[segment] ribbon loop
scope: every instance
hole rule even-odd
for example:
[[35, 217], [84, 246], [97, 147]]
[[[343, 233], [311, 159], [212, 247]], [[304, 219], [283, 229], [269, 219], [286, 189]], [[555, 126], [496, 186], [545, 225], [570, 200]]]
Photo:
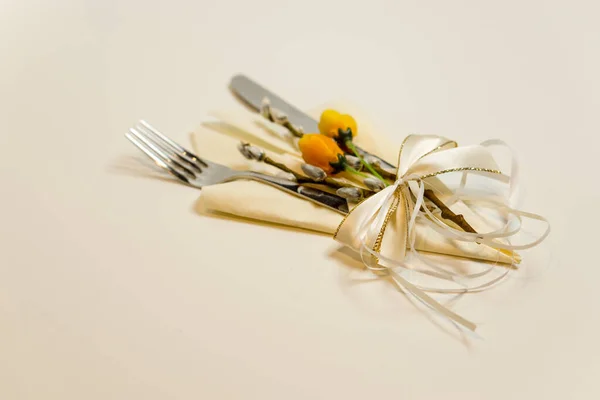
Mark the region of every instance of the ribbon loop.
[[[334, 236], [336, 240], [360, 253], [362, 261], [368, 269], [379, 276], [389, 276], [403, 290], [411, 294], [428, 307], [464, 328], [475, 330], [476, 326], [431, 298], [426, 292], [443, 293], [470, 293], [486, 290], [502, 280], [507, 274], [509, 269], [483, 283], [468, 284], [469, 280], [481, 278], [494, 270], [493, 265], [476, 274], [460, 274], [420, 254], [418, 250], [473, 258], [510, 264], [519, 263], [520, 257], [511, 250], [529, 248], [538, 244], [549, 234], [550, 228], [547, 220], [540, 216], [513, 209], [509, 206], [517, 191], [516, 179], [502, 173], [487, 147], [506, 144], [498, 140], [490, 140], [474, 146], [458, 147], [456, 142], [439, 136], [409, 135], [401, 146], [398, 159], [397, 177], [394, 183], [360, 203], [343, 220]], [[448, 204], [461, 207], [462, 214], [467, 214], [478, 233], [466, 232], [455, 228], [429, 208], [424, 196], [426, 185], [440, 189], [446, 196]], [[509, 184], [508, 195], [499, 200], [467, 198], [462, 196], [469, 173]], [[546, 222], [547, 230], [529, 244], [512, 246], [509, 239], [520, 231], [522, 217]], [[456, 284], [458, 288], [426, 287], [403, 275], [408, 270], [412, 276], [425, 276]], [[453, 172], [463, 172], [458, 191], [453, 192], [437, 178]], [[485, 204], [494, 209], [497, 220], [483, 218], [472, 209]], [[408, 256], [421, 262], [427, 268], [415, 267]], [[516, 174], [518, 170], [517, 162], [513, 157], [511, 173]], [[498, 224], [498, 219], [505, 223], [488, 233], [490, 225]]]

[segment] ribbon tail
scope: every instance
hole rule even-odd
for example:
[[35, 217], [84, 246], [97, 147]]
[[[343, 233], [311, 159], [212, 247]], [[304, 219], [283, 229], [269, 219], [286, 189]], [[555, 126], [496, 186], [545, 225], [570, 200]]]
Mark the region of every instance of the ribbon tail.
[[473, 332], [475, 331], [477, 326], [472, 322], [455, 313], [435, 300], [430, 296], [395, 272], [392, 272], [391, 278], [396, 284], [405, 289], [423, 303], [440, 314], [459, 325]]

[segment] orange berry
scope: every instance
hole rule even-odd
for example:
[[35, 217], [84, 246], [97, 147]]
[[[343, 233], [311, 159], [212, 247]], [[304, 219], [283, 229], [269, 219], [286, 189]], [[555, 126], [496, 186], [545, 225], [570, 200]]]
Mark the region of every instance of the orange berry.
[[331, 138], [323, 135], [315, 134], [306, 134], [299, 140], [298, 144], [303, 158], [306, 163], [319, 167], [328, 173], [332, 173], [335, 169], [332, 163], [334, 164], [339, 162], [339, 156], [344, 154], [335, 141]]

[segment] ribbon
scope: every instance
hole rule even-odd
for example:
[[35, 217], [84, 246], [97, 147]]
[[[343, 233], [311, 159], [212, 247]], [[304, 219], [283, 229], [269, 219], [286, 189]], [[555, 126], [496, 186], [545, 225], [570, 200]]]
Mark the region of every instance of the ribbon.
[[[478, 145], [459, 147], [456, 142], [440, 136], [428, 135], [410, 135], [404, 141], [399, 152], [395, 183], [356, 205], [341, 223], [334, 237], [337, 241], [357, 251], [366, 267], [376, 275], [390, 279], [400, 289], [414, 296], [417, 300], [454, 323], [474, 332], [477, 326], [430, 297], [427, 293], [461, 294], [479, 292], [490, 288], [505, 278], [511, 269], [507, 268], [498, 276], [489, 278], [483, 282], [479, 281], [494, 269], [494, 264], [480, 272], [469, 274], [457, 272], [420, 254], [415, 248], [417, 223], [433, 229], [445, 239], [460, 242], [469, 242], [492, 248], [516, 261], [518, 256], [514, 251], [533, 247], [545, 239], [551, 230], [547, 220], [541, 216], [512, 208], [518, 192], [518, 164], [511, 151], [512, 163], [510, 175], [502, 174], [490, 150], [492, 146], [508, 146], [500, 140], [489, 140]], [[462, 172], [460, 185], [446, 202], [447, 206], [461, 202], [475, 210], [486, 208], [491, 211], [504, 222], [504, 226], [491, 232], [473, 233], [458, 229], [443, 220], [425, 199], [425, 187], [432, 188], [432, 181], [442, 175]], [[502, 196], [464, 194], [470, 174], [508, 185], [508, 193]], [[531, 242], [523, 244], [511, 244], [511, 238], [519, 233], [524, 219], [543, 221], [546, 225], [545, 231]], [[422, 286], [416, 280], [421, 276], [445, 281], [445, 286]], [[426, 267], [415, 267], [410, 261], [409, 255]]]

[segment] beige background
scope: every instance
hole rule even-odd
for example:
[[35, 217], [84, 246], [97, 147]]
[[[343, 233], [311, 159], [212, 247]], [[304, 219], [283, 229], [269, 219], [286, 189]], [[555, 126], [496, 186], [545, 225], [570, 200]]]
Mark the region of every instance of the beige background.
[[[600, 73], [598, 7], [594, 1], [365, 1], [350, 5], [348, 1], [149, 1], [1, 0], [0, 11], [0, 399], [246, 399], [367, 398], [462, 399], [599, 398], [600, 265], [594, 253], [597, 242], [599, 191], [597, 183]], [[211, 108], [237, 106], [225, 88], [229, 77], [243, 71], [303, 108], [342, 98], [360, 105], [399, 142], [408, 133], [437, 133], [469, 144], [497, 136], [519, 149], [527, 193], [522, 207], [550, 217], [554, 230], [547, 244], [528, 255], [530, 269], [516, 275], [499, 289], [458, 301], [456, 309], [479, 324], [483, 340], [465, 340], [440, 328], [383, 282], [355, 283], [353, 270], [326, 256], [336, 248], [330, 238], [264, 225], [200, 216], [194, 211], [199, 192], [139, 174], [136, 151], [122, 135], [139, 118], [146, 118], [181, 142]]]

